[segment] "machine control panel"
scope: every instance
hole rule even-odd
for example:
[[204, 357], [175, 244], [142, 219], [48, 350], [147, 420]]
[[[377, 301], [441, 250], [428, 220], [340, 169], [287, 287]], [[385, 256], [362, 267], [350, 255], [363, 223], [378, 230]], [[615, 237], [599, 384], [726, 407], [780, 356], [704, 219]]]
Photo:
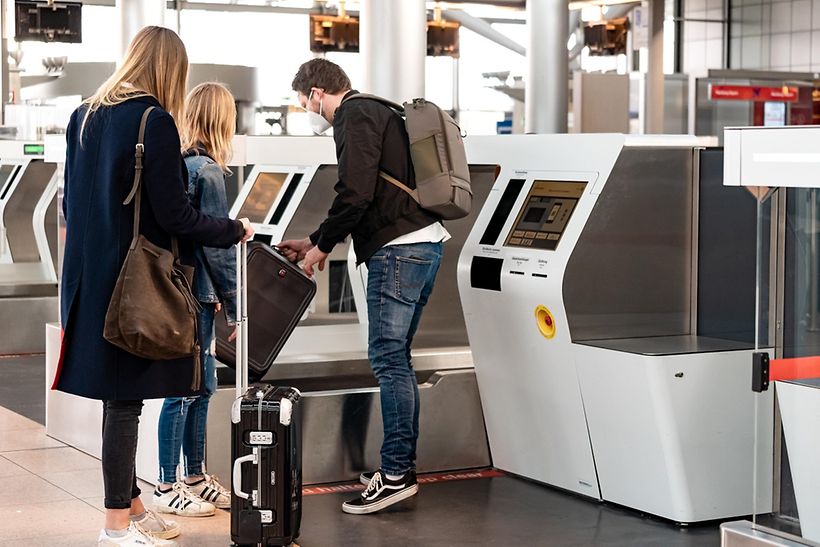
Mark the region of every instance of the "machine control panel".
[[529, 193], [505, 242], [505, 246], [555, 250], [578, 202], [582, 195], [587, 183], [575, 181], [557, 181], [535, 180]]

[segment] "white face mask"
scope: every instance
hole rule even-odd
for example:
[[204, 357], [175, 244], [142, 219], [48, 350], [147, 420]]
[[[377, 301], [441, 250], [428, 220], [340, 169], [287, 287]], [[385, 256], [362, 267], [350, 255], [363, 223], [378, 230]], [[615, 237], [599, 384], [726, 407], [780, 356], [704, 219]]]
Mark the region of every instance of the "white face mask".
[[331, 123], [327, 121], [321, 113], [323, 110], [323, 100], [320, 99], [319, 113], [311, 111], [309, 108], [313, 92], [311, 92], [308, 98], [306, 110], [308, 117], [308, 121], [311, 128], [316, 135], [322, 135], [332, 127]]

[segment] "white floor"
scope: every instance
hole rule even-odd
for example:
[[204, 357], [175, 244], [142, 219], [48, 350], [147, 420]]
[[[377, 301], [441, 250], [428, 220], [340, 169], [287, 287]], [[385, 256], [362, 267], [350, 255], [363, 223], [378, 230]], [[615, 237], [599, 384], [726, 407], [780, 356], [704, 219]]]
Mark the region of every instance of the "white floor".
[[[46, 436], [45, 427], [0, 406], [0, 547], [63, 547], [96, 545], [96, 539], [103, 522], [103, 487], [100, 461]], [[174, 517], [181, 525], [184, 533], [176, 540], [183, 546], [209, 547], [230, 545], [229, 530], [229, 513], [219, 510], [215, 516], [202, 519]], [[146, 505], [150, 503], [152, 486], [141, 484]]]

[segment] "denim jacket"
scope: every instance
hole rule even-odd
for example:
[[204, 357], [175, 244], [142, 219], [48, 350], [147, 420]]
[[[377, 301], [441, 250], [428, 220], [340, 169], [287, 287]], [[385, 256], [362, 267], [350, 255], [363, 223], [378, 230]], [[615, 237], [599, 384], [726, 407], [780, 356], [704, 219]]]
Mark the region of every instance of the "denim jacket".
[[[195, 251], [196, 257], [196, 266], [194, 282], [194, 296], [202, 303], [217, 303], [222, 302], [230, 325], [234, 324], [236, 315], [236, 246], [226, 249], [198, 246]], [[229, 213], [225, 184], [225, 175], [216, 162], [201, 150], [192, 150], [185, 153], [185, 162], [189, 174], [188, 193], [193, 205], [203, 213], [215, 217], [227, 217]]]

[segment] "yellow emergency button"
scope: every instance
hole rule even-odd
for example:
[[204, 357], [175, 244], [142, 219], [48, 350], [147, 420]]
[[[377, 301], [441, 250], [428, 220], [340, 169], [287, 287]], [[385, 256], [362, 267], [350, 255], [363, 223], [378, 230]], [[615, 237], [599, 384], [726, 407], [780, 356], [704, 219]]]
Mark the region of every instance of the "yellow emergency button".
[[541, 334], [547, 339], [551, 339], [555, 336], [556, 330], [555, 319], [549, 310], [544, 306], [540, 305], [535, 310], [536, 323]]

